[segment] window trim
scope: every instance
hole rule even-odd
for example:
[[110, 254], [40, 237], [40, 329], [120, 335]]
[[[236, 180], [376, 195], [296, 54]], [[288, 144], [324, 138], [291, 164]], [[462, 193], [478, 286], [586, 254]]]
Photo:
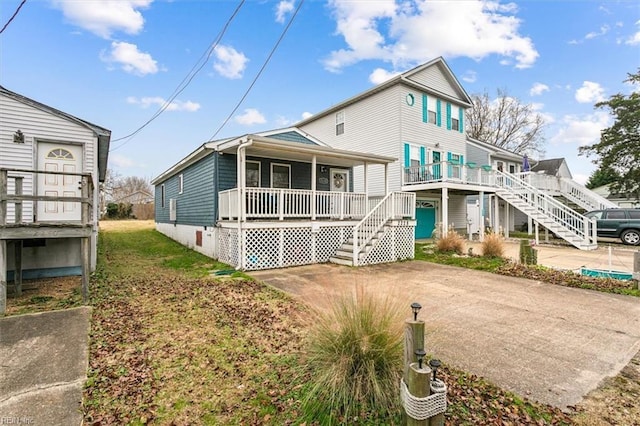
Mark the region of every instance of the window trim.
[[[255, 160], [246, 160], [246, 164], [258, 164], [258, 182], [256, 187], [259, 188], [261, 187], [261, 161]], [[245, 165], [245, 186], [248, 187], [247, 184], [247, 169]]]
[[184, 176], [181, 172], [181, 174], [179, 174], [178, 179], [179, 194], [183, 194], [184, 190]]
[[[335, 118], [335, 124], [336, 136], [338, 136], [344, 134], [345, 130], [345, 126], [346, 116], [345, 111], [344, 109], [337, 112], [336, 111]], [[341, 117], [341, 121], [339, 121], [339, 117]]]
[[165, 184], [161, 184], [161, 188], [160, 186], [161, 192], [161, 208], [166, 208], [166, 195]]
[[[278, 163], [271, 163], [270, 172], [270, 187], [276, 189], [291, 189], [291, 166], [290, 164]], [[273, 177], [274, 173], [274, 166], [280, 166], [288, 168], [289, 171], [288, 176], [288, 187], [286, 188], [277, 188], [273, 186], [274, 181]]]

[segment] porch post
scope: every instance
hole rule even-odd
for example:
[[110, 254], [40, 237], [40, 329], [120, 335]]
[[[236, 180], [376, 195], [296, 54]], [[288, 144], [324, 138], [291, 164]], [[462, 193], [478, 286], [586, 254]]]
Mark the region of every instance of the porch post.
[[527, 229], [529, 235], [533, 234], [532, 233], [533, 227], [533, 220], [532, 218], [528, 216]]
[[484, 217], [483, 212], [485, 207], [484, 202], [484, 198], [485, 194], [482, 190], [479, 194], [479, 241], [483, 241], [484, 239], [485, 228]]
[[312, 155], [312, 159], [311, 168], [312, 166], [311, 175], [311, 192], [312, 190], [311, 199], [311, 220], [316, 220], [316, 186], [317, 176], [316, 177], [317, 169], [317, 159], [316, 155]]
[[368, 162], [365, 161], [364, 166], [364, 188], [365, 198], [365, 202], [368, 206]]
[[499, 227], [500, 229], [499, 220], [499, 197], [496, 195], [494, 195], [494, 217], [493, 232], [495, 233], [499, 233]]
[[442, 209], [442, 237], [446, 236], [448, 232], [448, 188], [443, 186], [442, 191], [442, 203], [441, 201]]
[[389, 164], [387, 163], [386, 162], [384, 166], [385, 168], [385, 197], [389, 192]]
[[536, 245], [539, 245], [539, 225], [537, 221], [535, 223], [535, 239]]
[[6, 310], [7, 290], [7, 268], [8, 270], [7, 261], [7, 240], [0, 240], [0, 315], [4, 315]]
[[505, 202], [505, 217], [504, 221], [505, 225], [505, 230], [504, 232], [505, 238], [509, 238], [510, 226], [510, 206], [508, 202]]

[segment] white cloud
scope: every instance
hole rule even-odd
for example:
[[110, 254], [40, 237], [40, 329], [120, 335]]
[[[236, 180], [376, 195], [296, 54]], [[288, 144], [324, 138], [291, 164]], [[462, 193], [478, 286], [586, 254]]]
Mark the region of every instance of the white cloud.
[[215, 48], [214, 53], [217, 61], [214, 63], [213, 68], [222, 76], [231, 79], [237, 79], [241, 78], [248, 62], [248, 58], [241, 52], [236, 51], [232, 46], [219, 45]]
[[[143, 108], [147, 108], [150, 106], [155, 105], [161, 107], [167, 106], [167, 101], [160, 97], [146, 97], [138, 98], [131, 96], [127, 98], [127, 103], [139, 105]], [[174, 100], [166, 107], [165, 111], [180, 111], [195, 112], [199, 110], [201, 106], [199, 103], [194, 102], [190, 101], [186, 101]]]
[[108, 63], [118, 63], [124, 71], [133, 74], [142, 76], [148, 74], [153, 74], [157, 73], [159, 69], [157, 63], [149, 53], [140, 52], [135, 44], [123, 42], [111, 42], [111, 50], [108, 54], [103, 51], [100, 56], [101, 60]]
[[544, 103], [531, 103], [532, 110], [534, 111], [543, 118], [545, 126], [555, 122], [555, 117], [550, 113], [543, 111], [544, 107]]
[[258, 124], [262, 124], [266, 122], [265, 117], [258, 110], [253, 108], [244, 109], [244, 113], [235, 117], [235, 121], [240, 124], [249, 126], [250, 125]]
[[604, 90], [600, 84], [594, 82], [588, 81], [584, 81], [582, 87], [576, 90], [575, 97], [576, 101], [580, 103], [592, 103], [599, 102], [604, 100]]
[[585, 35], [584, 39], [592, 39], [601, 36], [605, 35], [609, 30], [611, 28], [606, 24], [601, 26], [599, 31], [591, 32]]
[[313, 116], [313, 114], [309, 112], [306, 112], [306, 111], [302, 113], [302, 119], [304, 120], [309, 118]]
[[572, 173], [573, 180], [579, 183], [580, 184], [585, 185], [589, 179], [590, 176], [588, 175], [583, 174], [579, 173]]
[[398, 72], [388, 71], [381, 68], [377, 68], [369, 75], [369, 81], [374, 84], [380, 84], [400, 74]]
[[294, 7], [294, 0], [281, 0], [276, 7], [276, 22], [280, 23], [284, 23], [286, 15], [293, 11]]
[[554, 143], [576, 144], [580, 146], [588, 145], [598, 142], [600, 138], [601, 131], [609, 126], [611, 122], [610, 116], [605, 111], [598, 111], [592, 114], [584, 116], [567, 115], [563, 117], [561, 129], [550, 139]]
[[[631, 45], [636, 45], [640, 44], [640, 30], [633, 35], [628, 38], [625, 42], [626, 44]], [[640, 20], [636, 22], [636, 25], [640, 26]]]
[[466, 1], [463, 8], [458, 2], [435, 1], [431, 2], [405, 2], [399, 5], [393, 0], [383, 0], [368, 2], [331, 0], [329, 4], [337, 24], [337, 34], [343, 36], [348, 47], [332, 52], [323, 62], [329, 71], [338, 71], [342, 68], [363, 60], [377, 59], [392, 63], [395, 68], [403, 68], [440, 56], [452, 57], [465, 56], [478, 60], [493, 54], [506, 58], [518, 68], [531, 67], [539, 55], [530, 38], [521, 36], [518, 32], [521, 20], [515, 17], [516, 7], [514, 3], [502, 4], [494, 0], [480, 1]]
[[548, 85], [542, 83], [536, 82], [532, 87], [529, 92], [531, 96], [533, 96], [540, 95], [546, 91], [549, 91], [550, 89]]
[[144, 19], [139, 10], [146, 8], [151, 4], [153, 0], [95, 0], [89, 1], [67, 0], [53, 0], [53, 5], [57, 8], [61, 9], [64, 15], [70, 22], [103, 38], [110, 38], [112, 33], [116, 31], [120, 31], [130, 34], [138, 34], [142, 29], [144, 25]]
[[465, 72], [462, 77], [462, 80], [469, 83], [474, 83], [477, 79], [477, 74], [475, 71], [469, 70]]

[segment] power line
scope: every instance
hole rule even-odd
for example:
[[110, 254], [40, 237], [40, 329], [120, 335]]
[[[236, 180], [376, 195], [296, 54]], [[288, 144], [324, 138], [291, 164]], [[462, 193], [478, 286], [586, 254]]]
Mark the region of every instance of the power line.
[[284, 29], [279, 38], [266, 59], [261, 68], [239, 101], [229, 115], [220, 126], [209, 140], [214, 140], [217, 135], [228, 122], [238, 109], [244, 101], [271, 59], [293, 22], [301, 7], [305, 0], [300, 0], [298, 5], [291, 17], [287, 25]]
[[147, 126], [165, 111], [176, 98], [181, 93], [186, 89], [195, 77], [209, 60], [215, 49], [226, 32], [229, 26], [245, 2], [245, 0], [241, 0], [231, 16], [228, 19], [223, 28], [214, 40], [200, 57], [189, 72], [178, 85], [167, 101], [144, 123], [134, 131], [127, 135], [113, 140], [111, 142], [125, 141], [119, 145], [111, 149], [111, 152], [116, 150], [127, 144], [133, 137]]
[[26, 0], [22, 0], [22, 1], [14, 13], [5, 24], [0, 31], [0, 34], [2, 34], [9, 25], [12, 22], [19, 12], [24, 4], [26, 3]]

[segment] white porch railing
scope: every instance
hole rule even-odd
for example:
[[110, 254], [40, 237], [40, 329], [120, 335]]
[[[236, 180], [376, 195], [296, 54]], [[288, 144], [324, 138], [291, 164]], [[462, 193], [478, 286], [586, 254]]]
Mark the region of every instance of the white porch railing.
[[386, 195], [353, 229], [353, 266], [359, 265], [359, 257], [364, 249], [378, 233], [387, 222], [392, 219], [415, 218], [415, 193], [407, 192], [393, 192]]
[[259, 188], [245, 188], [245, 194], [243, 200], [243, 206], [239, 206], [238, 188], [220, 191], [218, 198], [219, 202], [219, 220], [238, 218], [243, 207], [245, 219], [275, 219], [282, 220], [286, 218], [332, 219], [361, 219], [369, 212], [366, 194], [362, 193], [322, 191], [316, 191], [293, 189]]
[[447, 161], [432, 163], [419, 166], [405, 167], [403, 175], [403, 185], [411, 185], [440, 182], [452, 182], [479, 185], [489, 185], [493, 186], [494, 174], [490, 168], [468, 164], [460, 164]]

